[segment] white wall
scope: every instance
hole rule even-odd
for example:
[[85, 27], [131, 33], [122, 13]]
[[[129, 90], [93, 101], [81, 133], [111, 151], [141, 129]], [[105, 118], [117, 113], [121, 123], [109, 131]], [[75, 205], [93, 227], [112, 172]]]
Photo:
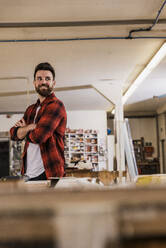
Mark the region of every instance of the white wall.
[[104, 111], [68, 111], [67, 114], [67, 127], [71, 128], [72, 129], [80, 129], [78, 128], [87, 129], [94, 129], [99, 131], [100, 136], [105, 136], [107, 133], [107, 119], [106, 112]]
[[22, 118], [23, 114], [15, 114], [13, 115], [0, 115], [0, 132], [5, 132], [9, 131], [12, 126], [19, 120]]

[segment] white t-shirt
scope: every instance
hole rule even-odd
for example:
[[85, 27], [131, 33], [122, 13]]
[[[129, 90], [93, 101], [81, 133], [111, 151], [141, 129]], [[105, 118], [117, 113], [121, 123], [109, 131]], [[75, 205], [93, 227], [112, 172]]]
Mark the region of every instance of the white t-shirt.
[[[28, 147], [27, 152], [26, 167], [27, 167], [26, 171], [26, 175], [31, 178], [37, 177], [45, 171], [42, 158], [41, 155], [40, 146], [38, 144], [34, 144], [30, 142]], [[36, 117], [40, 108], [40, 106], [39, 106], [36, 111], [36, 116], [35, 114], [34, 123], [36, 118]]]

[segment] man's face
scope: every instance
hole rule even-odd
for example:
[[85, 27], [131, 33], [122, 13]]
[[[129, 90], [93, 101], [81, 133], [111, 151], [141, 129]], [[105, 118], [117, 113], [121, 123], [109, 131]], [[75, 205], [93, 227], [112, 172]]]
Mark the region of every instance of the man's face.
[[43, 97], [47, 97], [52, 92], [55, 85], [55, 81], [53, 80], [53, 76], [51, 72], [49, 71], [44, 70], [40, 70], [38, 71], [37, 71], [34, 82], [34, 85], [37, 93]]

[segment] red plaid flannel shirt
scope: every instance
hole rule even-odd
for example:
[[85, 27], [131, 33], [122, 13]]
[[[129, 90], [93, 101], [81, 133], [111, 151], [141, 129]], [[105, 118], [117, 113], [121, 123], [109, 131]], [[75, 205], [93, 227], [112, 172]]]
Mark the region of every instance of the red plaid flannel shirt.
[[[37, 106], [42, 105], [37, 115], [35, 122], [37, 125], [35, 129], [27, 134], [26, 139], [24, 150], [22, 157], [23, 159], [22, 174], [24, 174], [26, 170], [26, 155], [29, 142], [31, 142], [35, 144], [39, 144], [42, 158], [45, 169], [45, 171], [47, 178], [52, 177], [62, 177], [64, 174], [64, 136], [66, 127], [67, 117], [64, 105], [55, 95], [54, 93], [50, 94], [41, 104], [39, 100], [34, 104], [28, 107], [24, 114], [24, 119], [27, 125], [33, 123], [36, 112]], [[20, 127], [12, 127], [10, 130], [11, 140], [19, 140], [17, 136], [17, 129]]]

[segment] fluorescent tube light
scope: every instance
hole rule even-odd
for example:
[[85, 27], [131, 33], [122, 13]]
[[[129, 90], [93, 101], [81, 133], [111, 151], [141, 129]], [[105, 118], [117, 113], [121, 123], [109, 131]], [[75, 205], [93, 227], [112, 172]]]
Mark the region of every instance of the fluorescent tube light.
[[134, 92], [141, 84], [145, 79], [154, 69], [161, 61], [165, 56], [166, 54], [166, 43], [164, 43], [161, 47], [148, 64], [144, 69], [139, 75], [128, 90], [126, 92], [122, 98], [122, 99], [123, 104], [127, 103], [126, 102], [129, 98]]

